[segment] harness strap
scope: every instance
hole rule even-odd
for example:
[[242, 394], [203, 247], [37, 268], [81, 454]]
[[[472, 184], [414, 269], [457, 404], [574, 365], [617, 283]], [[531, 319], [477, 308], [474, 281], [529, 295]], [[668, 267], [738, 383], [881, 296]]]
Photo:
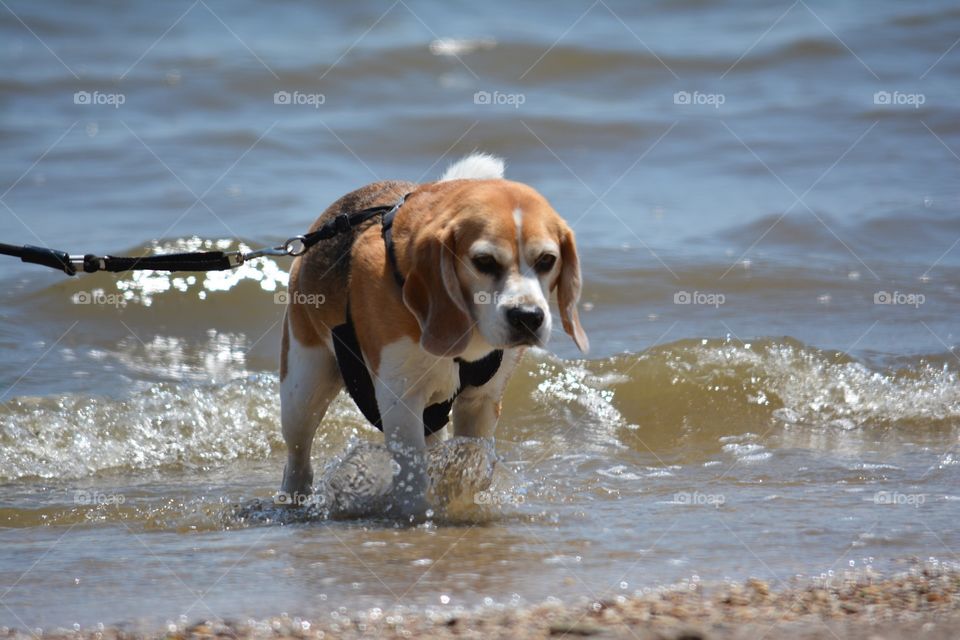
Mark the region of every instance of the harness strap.
[[403, 198], [392, 210], [383, 215], [381, 224], [382, 230], [382, 236], [385, 244], [387, 256], [395, 280], [402, 290], [405, 280], [399, 269], [398, 261], [392, 235], [392, 228], [394, 220], [399, 209], [409, 194], [406, 194]]
[[393, 217], [406, 199], [408, 194], [394, 204], [371, 207], [360, 211], [347, 214], [343, 213], [336, 216], [315, 231], [298, 237], [303, 249], [292, 255], [300, 255], [321, 241], [346, 232], [379, 215]]
[[[382, 420], [376, 398], [374, 383], [363, 357], [348, 302], [345, 322], [332, 329], [335, 356], [346, 389], [365, 418], [379, 430], [383, 430]], [[424, 407], [422, 418], [426, 437], [440, 430], [449, 422], [453, 402], [463, 389], [470, 386], [479, 387], [490, 381], [501, 367], [503, 350], [495, 350], [479, 360], [470, 362], [455, 357], [459, 367], [459, 382], [457, 390], [450, 399]], [[395, 217], [409, 195], [409, 193], [391, 207], [382, 207], [381, 232], [390, 266], [397, 285], [402, 288], [405, 280], [400, 270], [392, 235], [392, 229]]]
[[[363, 359], [348, 304], [346, 322], [332, 329], [334, 348], [338, 366], [348, 392], [366, 419], [378, 429], [383, 431], [382, 419], [376, 399], [374, 384], [370, 373]], [[455, 358], [459, 366], [459, 387], [451, 398], [425, 407], [422, 417], [425, 435], [428, 436], [442, 429], [449, 421], [449, 415], [454, 401], [464, 388], [470, 386], [480, 387], [490, 381], [497, 372], [502, 362], [503, 350], [495, 350], [479, 360], [470, 362]]]

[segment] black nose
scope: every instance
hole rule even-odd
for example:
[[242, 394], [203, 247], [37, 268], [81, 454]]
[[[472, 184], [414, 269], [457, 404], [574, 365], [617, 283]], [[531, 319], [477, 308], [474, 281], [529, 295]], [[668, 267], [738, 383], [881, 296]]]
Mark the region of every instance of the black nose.
[[536, 306], [517, 306], [508, 308], [506, 313], [507, 319], [510, 325], [516, 329], [523, 330], [532, 333], [539, 329], [543, 323], [544, 319], [544, 313], [542, 309]]

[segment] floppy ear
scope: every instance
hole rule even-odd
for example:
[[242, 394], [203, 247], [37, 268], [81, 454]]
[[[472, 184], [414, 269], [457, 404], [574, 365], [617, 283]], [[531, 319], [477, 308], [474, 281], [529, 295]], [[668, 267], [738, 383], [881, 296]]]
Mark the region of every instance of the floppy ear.
[[456, 257], [453, 246], [453, 235], [451, 230], [442, 235], [426, 232], [423, 239], [415, 244], [414, 263], [403, 287], [403, 302], [416, 317], [421, 329], [420, 345], [428, 352], [436, 356], [447, 357], [457, 356], [465, 350], [471, 338], [472, 323], [455, 269]]
[[589, 341], [580, 323], [577, 306], [581, 293], [581, 275], [580, 266], [575, 244], [574, 234], [572, 230], [567, 229], [561, 241], [560, 251], [561, 255], [561, 271], [557, 282], [558, 294], [558, 305], [564, 330], [573, 340], [581, 352], [586, 353], [589, 348]]

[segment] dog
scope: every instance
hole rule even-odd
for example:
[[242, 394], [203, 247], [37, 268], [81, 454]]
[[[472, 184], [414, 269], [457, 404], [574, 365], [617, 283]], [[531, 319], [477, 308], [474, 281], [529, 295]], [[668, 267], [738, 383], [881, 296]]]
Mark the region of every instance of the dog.
[[[367, 417], [382, 429], [394, 464], [394, 502], [402, 516], [421, 516], [427, 509], [426, 447], [450, 429], [431, 431], [428, 423], [443, 426], [452, 412], [452, 433], [457, 437], [494, 438], [506, 383], [527, 346], [544, 346], [552, 330], [549, 293], [556, 290], [561, 326], [583, 353], [590, 347], [576, 310], [581, 292], [581, 270], [573, 231], [542, 195], [530, 186], [504, 179], [503, 160], [476, 152], [452, 164], [437, 182], [418, 184], [399, 181], [378, 181], [347, 194], [332, 204], [311, 227], [312, 232], [343, 214], [394, 205], [379, 225], [371, 220], [317, 244], [295, 259], [291, 268], [280, 355], [281, 423], [288, 454], [280, 492], [289, 496], [307, 496], [312, 488], [311, 444], [329, 404], [346, 384]], [[354, 360], [354, 371], [345, 368], [344, 360]]]

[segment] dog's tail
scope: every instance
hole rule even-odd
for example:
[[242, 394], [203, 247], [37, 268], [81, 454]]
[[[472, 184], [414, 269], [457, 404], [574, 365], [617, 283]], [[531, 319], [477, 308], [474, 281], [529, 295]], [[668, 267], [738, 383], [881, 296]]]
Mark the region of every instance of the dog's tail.
[[474, 152], [450, 165], [442, 175], [439, 181], [446, 181], [464, 179], [484, 180], [489, 179], [500, 179], [504, 178], [505, 165], [504, 160], [496, 156], [480, 152]]

